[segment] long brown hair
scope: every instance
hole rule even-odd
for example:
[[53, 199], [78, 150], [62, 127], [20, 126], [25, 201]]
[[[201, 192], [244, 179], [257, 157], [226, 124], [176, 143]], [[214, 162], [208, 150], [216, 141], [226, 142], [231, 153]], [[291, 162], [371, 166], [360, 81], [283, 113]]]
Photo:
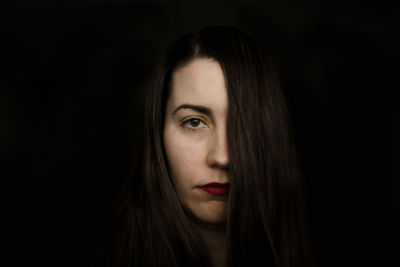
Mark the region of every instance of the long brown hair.
[[229, 110], [227, 123], [229, 163], [228, 172], [230, 183], [230, 192], [228, 202], [227, 232], [228, 266], [256, 266], [299, 267], [312, 265], [306, 219], [304, 189], [296, 155], [285, 100], [269, 58], [260, 45], [247, 34], [235, 28], [223, 26], [219, 27], [206, 27], [197, 33], [185, 34], [171, 45], [157, 66], [153, 84], [149, 89], [146, 104], [143, 146], [133, 174], [129, 176], [119, 203], [120, 210], [116, 236], [113, 240], [107, 264], [114, 266], [210, 266], [210, 260], [205, 243], [190, 222], [179, 201], [170, 177], [163, 142], [163, 130], [166, 104], [171, 88], [170, 79], [173, 72], [195, 58], [210, 58], [218, 61], [224, 71], [229, 102]]

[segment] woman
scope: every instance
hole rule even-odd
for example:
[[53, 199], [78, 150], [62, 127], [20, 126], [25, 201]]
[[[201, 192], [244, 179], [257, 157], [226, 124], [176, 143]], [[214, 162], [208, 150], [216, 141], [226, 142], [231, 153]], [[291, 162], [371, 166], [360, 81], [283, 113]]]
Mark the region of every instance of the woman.
[[144, 141], [141, 159], [134, 173], [124, 187], [117, 238], [113, 242], [111, 256], [106, 263], [113, 266], [311, 266], [309, 247], [304, 212], [304, 200], [302, 184], [288, 122], [288, 115], [282, 93], [269, 60], [260, 46], [244, 32], [231, 27], [206, 27], [196, 34], [187, 34], [178, 39], [168, 50], [165, 56], [159, 63], [153, 85], [147, 97]]

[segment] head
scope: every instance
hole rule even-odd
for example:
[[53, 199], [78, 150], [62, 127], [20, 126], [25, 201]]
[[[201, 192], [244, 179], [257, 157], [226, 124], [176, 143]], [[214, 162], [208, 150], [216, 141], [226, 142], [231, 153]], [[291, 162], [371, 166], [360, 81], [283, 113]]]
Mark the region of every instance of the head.
[[[152, 87], [147, 96], [145, 126], [146, 130], [141, 174], [134, 180], [131, 204], [134, 215], [130, 227], [134, 230], [130, 233], [133, 243], [142, 238], [141, 249], [151, 251], [148, 258], [155, 261], [150, 255], [157, 255], [161, 258], [169, 258], [176, 263], [180, 258], [178, 250], [184, 250], [187, 257], [198, 258], [205, 252], [200, 247], [199, 237], [193, 227], [193, 222], [212, 227], [221, 225], [226, 228], [228, 243], [228, 259], [231, 266], [255, 263], [262, 262], [279, 266], [306, 266], [307, 250], [302, 213], [302, 188], [288, 122], [288, 116], [283, 95], [279, 86], [269, 59], [260, 45], [245, 33], [232, 27], [206, 27], [196, 34], [186, 34], [173, 43], [159, 63]], [[218, 183], [226, 188], [204, 188], [208, 183]]]

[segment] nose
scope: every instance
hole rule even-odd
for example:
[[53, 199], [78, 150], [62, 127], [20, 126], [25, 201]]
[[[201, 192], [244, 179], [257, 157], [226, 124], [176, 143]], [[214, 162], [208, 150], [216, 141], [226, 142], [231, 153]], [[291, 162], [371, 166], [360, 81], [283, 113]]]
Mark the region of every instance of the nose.
[[212, 168], [217, 168], [226, 169], [228, 166], [229, 162], [228, 149], [226, 133], [221, 131], [221, 133], [215, 135], [212, 142], [210, 142], [210, 147], [207, 160], [208, 161], [208, 165]]

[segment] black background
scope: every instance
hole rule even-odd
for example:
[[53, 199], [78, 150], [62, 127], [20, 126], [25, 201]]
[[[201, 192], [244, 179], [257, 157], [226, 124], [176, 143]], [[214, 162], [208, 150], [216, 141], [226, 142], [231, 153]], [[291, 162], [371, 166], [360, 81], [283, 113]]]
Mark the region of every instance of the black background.
[[3, 254], [1, 266], [21, 266], [25, 264], [44, 266], [79, 266], [94, 246], [101, 241], [101, 232], [110, 220], [109, 204], [130, 166], [137, 136], [142, 124], [143, 94], [150, 81], [153, 67], [168, 45], [181, 33], [198, 30], [205, 25], [220, 24], [238, 26], [252, 35], [271, 52], [279, 71], [295, 128], [296, 142], [307, 186], [312, 226], [320, 266], [360, 266], [372, 262], [379, 266], [397, 266], [400, 203], [399, 160], [399, 106], [395, 94], [398, 89], [399, 31], [399, 11], [394, 2], [363, 5], [347, 2], [340, 5], [333, 1], [325, 1], [318, 4], [284, 4], [280, 2], [241, 1], [188, 4], [184, 1], [92, 1], [79, 2], [50, 1], [40, 2], [16, 1], [0, 9], [1, 45], [0, 109], [1, 209]]

